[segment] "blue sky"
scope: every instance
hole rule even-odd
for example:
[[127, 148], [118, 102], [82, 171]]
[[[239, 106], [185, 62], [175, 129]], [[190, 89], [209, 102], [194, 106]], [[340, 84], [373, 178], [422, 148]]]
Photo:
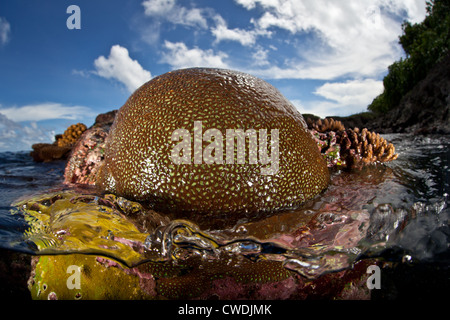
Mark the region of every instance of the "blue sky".
[[[89, 126], [93, 124], [96, 115], [121, 107], [132, 92], [142, 84], [154, 77], [174, 69], [190, 67], [215, 67], [235, 69], [261, 77], [275, 86], [303, 113], [313, 113], [320, 116], [347, 115], [365, 111], [367, 106], [383, 89], [382, 80], [390, 64], [404, 55], [398, 41], [402, 21], [421, 22], [425, 16], [425, 0], [357, 0], [351, 1], [313, 0], [97, 0], [8, 0], [0, 2], [0, 151], [28, 150], [34, 142], [51, 142], [55, 133], [61, 133], [72, 123], [82, 122]], [[68, 29], [67, 22], [73, 13], [66, 10], [72, 4], [80, 8], [80, 29]]]

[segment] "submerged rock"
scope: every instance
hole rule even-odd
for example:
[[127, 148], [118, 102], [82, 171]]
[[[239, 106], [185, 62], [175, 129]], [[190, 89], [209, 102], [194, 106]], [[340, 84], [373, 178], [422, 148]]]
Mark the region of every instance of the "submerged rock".
[[[261, 300], [316, 299], [370, 300], [371, 292], [366, 284], [369, 276], [366, 272], [368, 265], [376, 265], [375, 261], [367, 260], [356, 263], [353, 269], [325, 275], [318, 279], [308, 280], [273, 263], [261, 261], [259, 262], [243, 261], [240, 268], [215, 263], [201, 262], [194, 260], [181, 263], [177, 265], [166, 265], [148, 262], [133, 268], [127, 268], [112, 260], [89, 255], [60, 255], [34, 257], [34, 272], [28, 283], [32, 298], [38, 300], [96, 300], [100, 299], [121, 300], [165, 300], [169, 299], [230, 300], [244, 299]], [[279, 272], [279, 276], [274, 276], [275, 272]]]
[[110, 195], [102, 197], [72, 192], [58, 192], [21, 201], [14, 204], [23, 211], [30, 226], [25, 235], [26, 240], [34, 244], [36, 253], [43, 256], [34, 258], [33, 269], [28, 284], [33, 299], [289, 299], [322, 298], [370, 298], [370, 290], [363, 285], [368, 277], [364, 268], [370, 265], [368, 261], [355, 262], [356, 266], [349, 268], [361, 249], [355, 248], [366, 235], [369, 216], [364, 210], [338, 214], [324, 210], [307, 223], [300, 226], [283, 221], [288, 229], [281, 235], [274, 231], [269, 232], [267, 240], [257, 241], [252, 230], [260, 231], [259, 222], [246, 224], [240, 228], [227, 230], [222, 233], [202, 231], [196, 225], [184, 220], [169, 220], [164, 216], [149, 210], [137, 203]]
[[126, 300], [148, 299], [154, 297], [152, 290], [146, 290], [140, 287], [140, 282], [146, 282], [145, 288], [152, 287], [152, 278], [144, 279], [140, 279], [135, 275], [128, 273], [122, 268], [105, 266], [99, 262], [101, 258], [89, 255], [85, 255], [73, 254], [74, 255], [47, 256], [35, 257], [33, 263], [33, 272], [28, 282], [28, 288], [34, 300], [99, 300], [103, 299]]

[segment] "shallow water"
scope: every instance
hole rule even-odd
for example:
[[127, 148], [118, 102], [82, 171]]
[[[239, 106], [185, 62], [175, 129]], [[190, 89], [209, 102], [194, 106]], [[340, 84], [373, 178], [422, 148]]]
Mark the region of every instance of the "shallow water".
[[349, 268], [357, 260], [389, 254], [389, 259], [396, 261], [436, 261], [449, 251], [449, 214], [448, 199], [450, 192], [450, 137], [430, 137], [395, 134], [383, 136], [395, 145], [399, 158], [391, 163], [367, 167], [350, 172], [333, 171], [331, 184], [325, 192], [300, 207], [280, 212], [253, 217], [226, 218], [192, 217], [188, 220], [168, 214], [154, 212], [135, 203], [111, 196], [103, 196], [90, 189], [73, 189], [61, 187], [64, 162], [37, 164], [25, 153], [0, 153], [0, 247], [33, 254], [89, 253], [112, 258], [130, 267], [149, 261], [185, 260], [197, 255], [207, 260], [220, 260], [225, 255], [235, 255], [281, 262], [285, 268], [312, 279], [323, 274]]
[[17, 199], [24, 196], [45, 191], [53, 187], [57, 187], [62, 183], [65, 165], [65, 161], [57, 161], [49, 163], [36, 163], [29, 154], [30, 152], [22, 151], [24, 152], [0, 152], [0, 247], [5, 248], [23, 251], [28, 251], [27, 245], [23, 243], [23, 232], [29, 227], [21, 215], [11, 215], [12, 208], [11, 203]]

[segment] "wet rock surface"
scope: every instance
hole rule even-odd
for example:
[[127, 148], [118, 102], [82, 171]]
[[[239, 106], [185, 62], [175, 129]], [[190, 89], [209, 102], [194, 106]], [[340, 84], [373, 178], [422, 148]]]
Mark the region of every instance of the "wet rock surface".
[[62, 147], [52, 144], [43, 143], [33, 144], [32, 147], [33, 151], [30, 154], [36, 162], [46, 162], [63, 159], [66, 159], [70, 153], [71, 147], [66, 146]]
[[109, 132], [109, 130], [114, 120], [117, 110], [98, 115], [93, 126], [86, 130], [73, 147], [65, 172], [65, 183], [70, 184], [82, 184], [93, 185], [95, 181], [95, 177], [104, 159], [105, 140]]

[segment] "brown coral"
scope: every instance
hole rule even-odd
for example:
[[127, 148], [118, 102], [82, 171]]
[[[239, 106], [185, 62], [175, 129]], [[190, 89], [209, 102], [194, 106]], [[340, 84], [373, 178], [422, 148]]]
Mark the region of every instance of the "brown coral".
[[47, 162], [66, 158], [72, 148], [66, 146], [64, 147], [58, 147], [57, 145], [51, 144], [42, 143], [38, 143], [31, 146], [33, 150], [30, 154], [36, 162]]
[[346, 167], [350, 169], [377, 162], [387, 162], [397, 159], [398, 154], [395, 154], [395, 148], [393, 144], [388, 142], [377, 133], [371, 132], [366, 128], [361, 130], [358, 128], [350, 129], [346, 129], [342, 123], [331, 118], [321, 119], [317, 119], [307, 118], [306, 120], [308, 127], [315, 138], [320, 150], [327, 158], [328, 167], [337, 165]]
[[332, 118], [327, 118], [323, 120], [319, 119], [315, 121], [310, 118], [307, 118], [307, 124], [309, 129], [313, 129], [321, 133], [327, 132], [330, 131], [344, 131], [345, 129], [344, 125], [339, 121]]
[[[329, 172], [310, 134], [306, 131], [303, 117], [293, 105], [274, 87], [262, 79], [238, 71], [210, 68], [188, 68], [169, 72], [152, 79], [137, 90], [120, 109], [112, 126], [105, 148], [105, 159], [97, 174], [96, 185], [103, 191], [108, 191], [127, 198], [154, 204], [155, 208], [178, 213], [184, 217], [195, 215], [204, 216], [218, 214], [235, 215], [270, 211], [302, 203], [314, 197], [327, 187], [329, 182]], [[192, 152], [180, 143], [175, 145], [168, 143], [180, 134], [180, 124], [184, 134], [200, 134], [201, 128], [215, 128], [214, 136], [237, 126], [242, 130], [260, 128], [271, 135], [270, 139], [277, 139], [276, 151], [270, 154], [278, 158], [269, 167], [261, 161], [254, 161], [252, 150], [248, 165], [242, 166], [241, 160], [235, 161], [236, 153], [241, 154], [236, 148], [220, 154], [211, 144], [211, 154], [192, 158]], [[197, 165], [183, 165], [193, 162]], [[181, 158], [179, 150], [184, 151]]]
[[74, 144], [78, 141], [82, 134], [87, 128], [84, 124], [80, 123], [71, 125], [67, 128], [63, 135], [59, 134], [55, 136], [55, 142], [51, 144], [45, 143], [38, 143], [31, 146], [33, 150], [30, 154], [36, 162], [45, 162], [57, 160], [62, 159], [66, 159], [70, 152]]
[[348, 129], [344, 131], [338, 132], [337, 137], [338, 142], [341, 146], [341, 155], [345, 160], [347, 167], [360, 167], [367, 164], [379, 162], [388, 162], [397, 159], [398, 154], [395, 154], [395, 148], [393, 144], [388, 142], [377, 133], [371, 132], [365, 128], [360, 131], [358, 127], [354, 129]]
[[67, 128], [63, 135], [58, 138], [60, 139], [57, 139], [57, 146], [62, 147], [73, 146], [78, 140], [82, 134], [87, 128], [83, 123], [78, 123], [72, 125]]

